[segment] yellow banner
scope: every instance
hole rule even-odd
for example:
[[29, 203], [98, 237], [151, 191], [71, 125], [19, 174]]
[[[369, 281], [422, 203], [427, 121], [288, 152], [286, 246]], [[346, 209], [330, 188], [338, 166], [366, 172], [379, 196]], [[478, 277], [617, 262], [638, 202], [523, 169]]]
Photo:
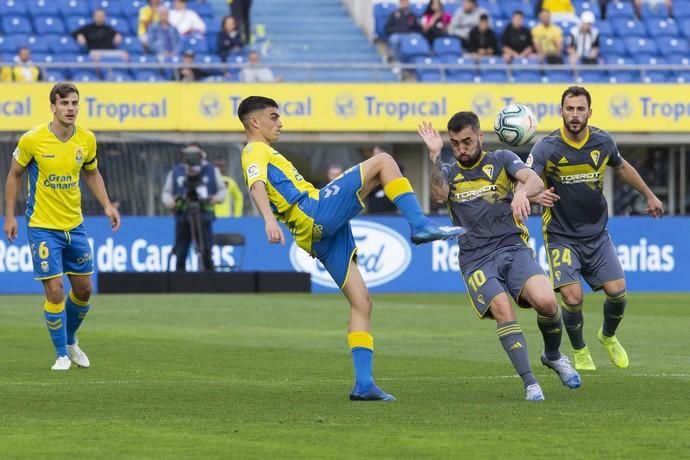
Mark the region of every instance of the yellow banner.
[[[430, 120], [439, 128], [443, 130], [449, 117], [457, 111], [471, 110], [477, 113], [485, 130], [491, 130], [495, 114], [506, 104], [517, 103], [528, 105], [539, 119], [539, 131], [546, 132], [559, 128], [561, 121], [559, 113], [560, 97], [567, 85], [401, 84], [273, 84], [267, 85], [229, 84], [137, 83], [83, 83], [78, 85], [81, 96], [79, 123], [95, 131], [191, 131], [206, 132], [241, 131], [242, 127], [235, 115], [240, 101], [250, 95], [261, 95], [275, 98], [280, 104], [286, 132], [396, 132], [414, 131], [421, 120]], [[687, 85], [608, 85], [586, 85], [593, 97], [591, 124], [612, 132], [690, 132], [690, 92]], [[0, 131], [24, 131], [51, 118], [48, 96], [52, 84], [0, 84]]]

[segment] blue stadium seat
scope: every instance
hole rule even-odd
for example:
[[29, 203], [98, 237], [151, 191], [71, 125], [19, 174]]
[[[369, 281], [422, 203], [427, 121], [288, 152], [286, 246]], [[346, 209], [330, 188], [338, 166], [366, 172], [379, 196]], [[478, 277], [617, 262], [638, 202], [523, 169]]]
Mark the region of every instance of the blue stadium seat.
[[374, 5], [374, 23], [375, 33], [376, 37], [383, 39], [385, 36], [384, 28], [387, 20], [391, 13], [395, 11], [399, 7], [393, 3], [379, 3]]
[[517, 0], [510, 0], [501, 2], [502, 16], [503, 18], [510, 19], [513, 13], [518, 10], [522, 11], [526, 18], [530, 18], [534, 16], [534, 7], [528, 2]]
[[621, 38], [634, 37], [646, 38], [648, 35], [646, 28], [642, 22], [625, 18], [612, 19], [612, 27], [616, 35]]
[[646, 21], [645, 24], [650, 37], [654, 37], [656, 38], [664, 36], [675, 37], [679, 37], [680, 34], [677, 23], [672, 19], [665, 20], [663, 19], [653, 18]]
[[38, 36], [32, 36], [28, 38], [27, 44], [31, 50], [32, 54], [39, 53], [52, 53], [52, 43], [57, 40], [59, 36], [53, 35], [40, 35]]
[[423, 15], [426, 9], [426, 4], [410, 2], [410, 10], [413, 14], [419, 18], [421, 18]]
[[674, 70], [671, 74], [671, 79], [680, 83], [690, 83], [690, 58], [686, 56], [676, 55], [671, 55], [666, 58], [668, 64], [685, 67], [678, 70]]
[[451, 16], [454, 15], [457, 10], [460, 6], [460, 4], [458, 3], [453, 2], [451, 3], [446, 3], [443, 5], [444, 11], [451, 15]]
[[126, 51], [129, 53], [139, 54], [143, 54], [145, 51], [138, 37], [134, 36], [124, 36], [122, 42], [118, 48], [119, 49]]
[[27, 2], [24, 0], [0, 0], [0, 18], [3, 18], [7, 16], [25, 16], [28, 14], [27, 9]]
[[91, 17], [91, 9], [88, 0], [58, 0], [57, 2], [60, 13], [65, 20], [71, 17], [78, 16]]
[[21, 34], [27, 34], [29, 35], [34, 33], [33, 29], [29, 20], [27, 16], [7, 15], [8, 16], [3, 15], [1, 23], [3, 32], [8, 35]]
[[635, 14], [633, 6], [631, 2], [619, 2], [608, 2], [606, 9], [606, 17], [611, 20], [618, 18], [626, 18], [633, 19], [635, 18]]
[[60, 16], [35, 16], [34, 19], [34, 29], [37, 34], [42, 35], [61, 35], [67, 32], [64, 24]]
[[161, 73], [157, 71], [149, 69], [143, 69], [139, 70], [134, 70], [134, 80], [141, 82], [156, 82], [165, 81], [165, 79]]
[[[223, 64], [219, 56], [214, 54], [206, 54], [197, 57], [196, 62], [207, 64]], [[225, 72], [219, 68], [217, 69], [205, 69], [209, 72], [215, 74], [222, 74]]]
[[546, 82], [551, 83], [571, 83], [575, 81], [575, 77], [573, 72], [565, 70], [549, 70], [548, 66], [546, 66], [544, 75]]
[[[124, 36], [125, 35], [129, 35], [133, 32], [130, 30], [129, 23], [127, 19], [122, 17], [108, 16], [106, 18], [106, 23], [108, 24], [119, 33]], [[136, 34], [136, 30], [132, 33]]]
[[577, 79], [579, 82], [592, 83], [605, 83], [609, 81], [609, 78], [607, 72], [603, 70], [578, 70], [578, 75]]
[[681, 19], [690, 18], [690, 2], [684, 1], [675, 1], [672, 7], [673, 17], [677, 19], [677, 20]]
[[652, 39], [648, 39], [635, 37], [625, 38], [624, 41], [627, 52], [632, 56], [639, 54], [644, 54], [657, 55], [658, 51], [657, 47], [655, 43]]
[[441, 57], [441, 61], [446, 65], [471, 66], [468, 68], [447, 68], [445, 71], [447, 80], [457, 82], [469, 82], [473, 81], [477, 75], [476, 70], [476, 62], [472, 59], [447, 55]]
[[455, 37], [447, 36], [449, 37], [439, 37], [434, 40], [433, 45], [433, 51], [437, 56], [450, 55], [454, 56], [458, 56], [462, 55], [462, 46], [461, 42], [459, 38]]
[[[616, 77], [620, 81], [636, 81], [639, 77], [639, 71], [635, 70], [623, 69], [609, 69], [609, 76]], [[632, 66], [638, 63], [634, 59], [626, 57], [619, 56], [615, 57], [615, 59], [610, 56], [604, 58], [605, 63], [611, 65], [625, 65]]]
[[682, 35], [686, 38], [690, 39], [690, 17], [686, 17], [678, 21], [679, 25], [679, 30]]
[[623, 55], [627, 54], [625, 44], [620, 38], [614, 37], [607, 37], [600, 40], [600, 50], [603, 55]]
[[213, 18], [215, 17], [213, 7], [210, 3], [194, 2], [188, 2], [187, 6], [188, 8], [197, 12], [199, 16], [204, 17], [208, 17]]
[[613, 84], [620, 83], [637, 83], [641, 81], [641, 78], [639, 72], [627, 72], [625, 73], [618, 73], [610, 74], [609, 77], [608, 82]]
[[[643, 70], [643, 76], [642, 81], [646, 83], [663, 83], [669, 80], [671, 72], [666, 70], [656, 69], [649, 70]], [[645, 65], [649, 65], [653, 66], [662, 65], [667, 63], [665, 58], [652, 57], [646, 59], [636, 58], [635, 60], [638, 64]]]
[[540, 73], [534, 72], [521, 72], [517, 73], [513, 73], [512, 77], [512, 81], [516, 83], [540, 83], [544, 81], [544, 77]]
[[428, 42], [422, 35], [415, 33], [407, 34], [402, 35], [398, 52], [401, 62], [409, 62], [415, 58], [420, 56], [424, 57], [429, 55], [430, 49]]
[[49, 82], [54, 83], [67, 80], [67, 77], [65, 72], [55, 69], [46, 69], [43, 73], [44, 80]]
[[47, 59], [50, 58], [52, 59], [52, 57], [44, 53], [39, 53], [41, 52], [33, 53], [32, 51], [31, 56], [31, 60], [36, 63], [39, 63], [46, 62]]
[[9, 36], [5, 37], [6, 36], [0, 36], [0, 54], [3, 55], [14, 53], [16, 51], [13, 40], [11, 40]]
[[601, 37], [602, 36], [612, 36], [614, 35], [613, 28], [610, 22], [606, 20], [601, 20], [596, 23], [595, 26], [599, 32]]
[[668, 18], [668, 10], [664, 4], [651, 5], [644, 2], [641, 6], [641, 13], [640, 15], [642, 19], [653, 18], [661, 19]]
[[483, 82], [504, 82], [508, 80], [508, 76], [506, 70], [499, 67], [505, 63], [498, 57], [483, 57], [479, 59], [479, 76]]
[[196, 54], [205, 54], [209, 52], [208, 46], [205, 38], [187, 37], [182, 39], [182, 52], [184, 53], [185, 51], [192, 50]]
[[99, 9], [104, 9], [106, 13], [106, 17], [111, 16], [122, 16], [122, 11], [121, 4], [119, 0], [92, 0], [90, 5], [92, 10]]
[[121, 10], [125, 17], [135, 16], [138, 17], [139, 9], [148, 4], [148, 0], [121, 0], [120, 2], [121, 6]]
[[494, 19], [508, 17], [510, 13], [505, 13], [500, 2], [496, 0], [484, 0], [477, 3], [486, 9], [490, 16], [492, 20]]
[[[542, 77], [542, 71], [538, 68], [533, 68], [540, 63], [538, 59], [528, 58], [521, 58], [513, 61], [511, 71], [512, 76], [516, 82], [534, 82], [541, 81]], [[530, 68], [525, 68], [525, 66], [530, 66]]]
[[91, 18], [84, 16], [73, 16], [65, 18], [65, 25], [68, 33], [72, 33], [78, 29], [91, 22]]
[[16, 54], [20, 47], [27, 45], [30, 36], [25, 34], [18, 34], [2, 37], [0, 37], [2, 40], [0, 43], [0, 52], [7, 53]]
[[665, 37], [664, 36], [656, 38], [656, 43], [660, 52], [661, 56], [666, 56], [678, 54], [681, 55], [688, 55], [690, 51], [688, 44], [686, 40], [680, 38], [670, 37]]
[[[422, 82], [438, 82], [443, 80], [443, 76], [442, 71], [438, 68], [416, 68], [416, 75], [417, 81]], [[442, 62], [439, 57], [418, 57], [414, 59], [414, 64], [427, 65], [440, 65]]]
[[129, 71], [122, 69], [115, 69], [117, 70], [112, 70], [105, 72], [104, 81], [119, 82], [129, 82], [133, 81], [133, 78]]
[[56, 16], [60, 15], [59, 4], [54, 0], [27, 0], [27, 8], [29, 15], [34, 17], [39, 16]]
[[71, 76], [71, 80], [79, 82], [93, 82], [100, 81], [98, 76], [96, 72], [92, 70], [83, 70], [79, 69], [74, 71], [73, 71]]
[[78, 54], [82, 52], [82, 48], [71, 35], [64, 35], [51, 42], [51, 52], [56, 55], [60, 55], [68, 53], [74, 54]]
[[581, 1], [575, 0], [572, 2], [577, 14], [579, 17], [583, 11], [591, 11], [595, 16], [598, 21], [601, 17], [601, 10], [598, 3], [598, 0], [585, 1], [579, 0]]

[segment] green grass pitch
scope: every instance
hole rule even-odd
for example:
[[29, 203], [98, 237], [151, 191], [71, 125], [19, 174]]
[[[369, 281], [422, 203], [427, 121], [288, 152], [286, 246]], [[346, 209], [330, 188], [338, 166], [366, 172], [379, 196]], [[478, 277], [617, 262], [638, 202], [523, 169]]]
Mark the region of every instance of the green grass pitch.
[[97, 296], [80, 335], [93, 367], [61, 373], [49, 372], [53, 353], [42, 317], [40, 296], [2, 296], [0, 303], [0, 341], [3, 350], [0, 374], [0, 458], [386, 458], [690, 458], [690, 294], [632, 294], [619, 335], [632, 360], [629, 370], [614, 369], [595, 337], [601, 316], [601, 295], [587, 295], [585, 306], [585, 333], [599, 370], [583, 374], [582, 389], [567, 390], [552, 372], [538, 364], [541, 342], [534, 311], [521, 311], [518, 316], [528, 341], [533, 367], [548, 399], [543, 403], [526, 403], [521, 385], [497, 340], [494, 321], [477, 321], [465, 295], [374, 295], [375, 371], [379, 385], [400, 399], [392, 403], [349, 402], [347, 397], [352, 384], [352, 367], [346, 343], [347, 305], [341, 295], [255, 295]]

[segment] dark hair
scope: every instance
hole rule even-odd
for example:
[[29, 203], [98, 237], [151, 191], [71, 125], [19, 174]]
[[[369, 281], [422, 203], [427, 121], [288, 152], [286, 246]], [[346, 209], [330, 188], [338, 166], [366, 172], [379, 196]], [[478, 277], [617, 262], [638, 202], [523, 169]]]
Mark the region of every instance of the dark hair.
[[[433, 14], [432, 6], [434, 1], [435, 0], [429, 0], [429, 2], [424, 13], [424, 15], [429, 15]], [[440, 3], [441, 5], [441, 9], [442, 13], [444, 11], [444, 7], [442, 3]]]
[[489, 20], [489, 16], [486, 14], [481, 14], [479, 19], [481, 20], [479, 21], [487, 21]]
[[238, 108], [237, 115], [244, 125], [247, 126], [248, 117], [251, 113], [271, 107], [278, 109], [278, 105], [276, 101], [270, 98], [259, 96], [250, 96], [242, 100]]
[[49, 99], [51, 104], [55, 104], [57, 100], [57, 96], [60, 96], [60, 98], [65, 98], [68, 94], [72, 93], [76, 93], [79, 98], [79, 92], [75, 85], [71, 83], [65, 82], [59, 82], [53, 86], [50, 92]]
[[513, 12], [512, 16], [520, 16], [524, 17], [524, 15], [523, 11], [518, 9]]
[[591, 96], [589, 92], [583, 87], [579, 86], [571, 86], [566, 89], [562, 95], [561, 102], [561, 106], [562, 108], [565, 98], [568, 97], [585, 96], [588, 105], [591, 109]]
[[453, 115], [448, 122], [447, 127], [448, 131], [454, 133], [458, 132], [467, 127], [471, 127], [473, 131], [478, 132], [480, 129], [480, 124], [478, 116], [474, 112], [468, 111], [461, 111]]

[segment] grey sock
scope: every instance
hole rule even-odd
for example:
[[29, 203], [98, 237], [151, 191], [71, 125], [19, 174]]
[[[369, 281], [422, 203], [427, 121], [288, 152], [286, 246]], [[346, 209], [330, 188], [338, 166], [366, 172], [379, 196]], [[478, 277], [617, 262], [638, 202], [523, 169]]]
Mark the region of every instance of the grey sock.
[[585, 347], [586, 345], [583, 338], [583, 325], [584, 323], [582, 311], [582, 303], [575, 305], [566, 304], [563, 300], [561, 303], [562, 318], [572, 346], [575, 350], [579, 350]]
[[529, 360], [526, 341], [520, 327], [515, 320], [497, 324], [497, 334], [502, 345], [517, 372], [522, 379], [525, 387], [538, 382], [532, 372]]
[[537, 315], [537, 323], [543, 337], [545, 350], [544, 352], [548, 360], [556, 360], [560, 358], [561, 354], [559, 349], [561, 344], [563, 324], [561, 318], [560, 310], [557, 309], [555, 316], [547, 316]]
[[623, 316], [627, 301], [625, 290], [610, 296], [608, 294], [604, 306], [604, 318], [602, 331], [604, 336], [611, 337], [615, 335], [617, 328], [623, 317]]

